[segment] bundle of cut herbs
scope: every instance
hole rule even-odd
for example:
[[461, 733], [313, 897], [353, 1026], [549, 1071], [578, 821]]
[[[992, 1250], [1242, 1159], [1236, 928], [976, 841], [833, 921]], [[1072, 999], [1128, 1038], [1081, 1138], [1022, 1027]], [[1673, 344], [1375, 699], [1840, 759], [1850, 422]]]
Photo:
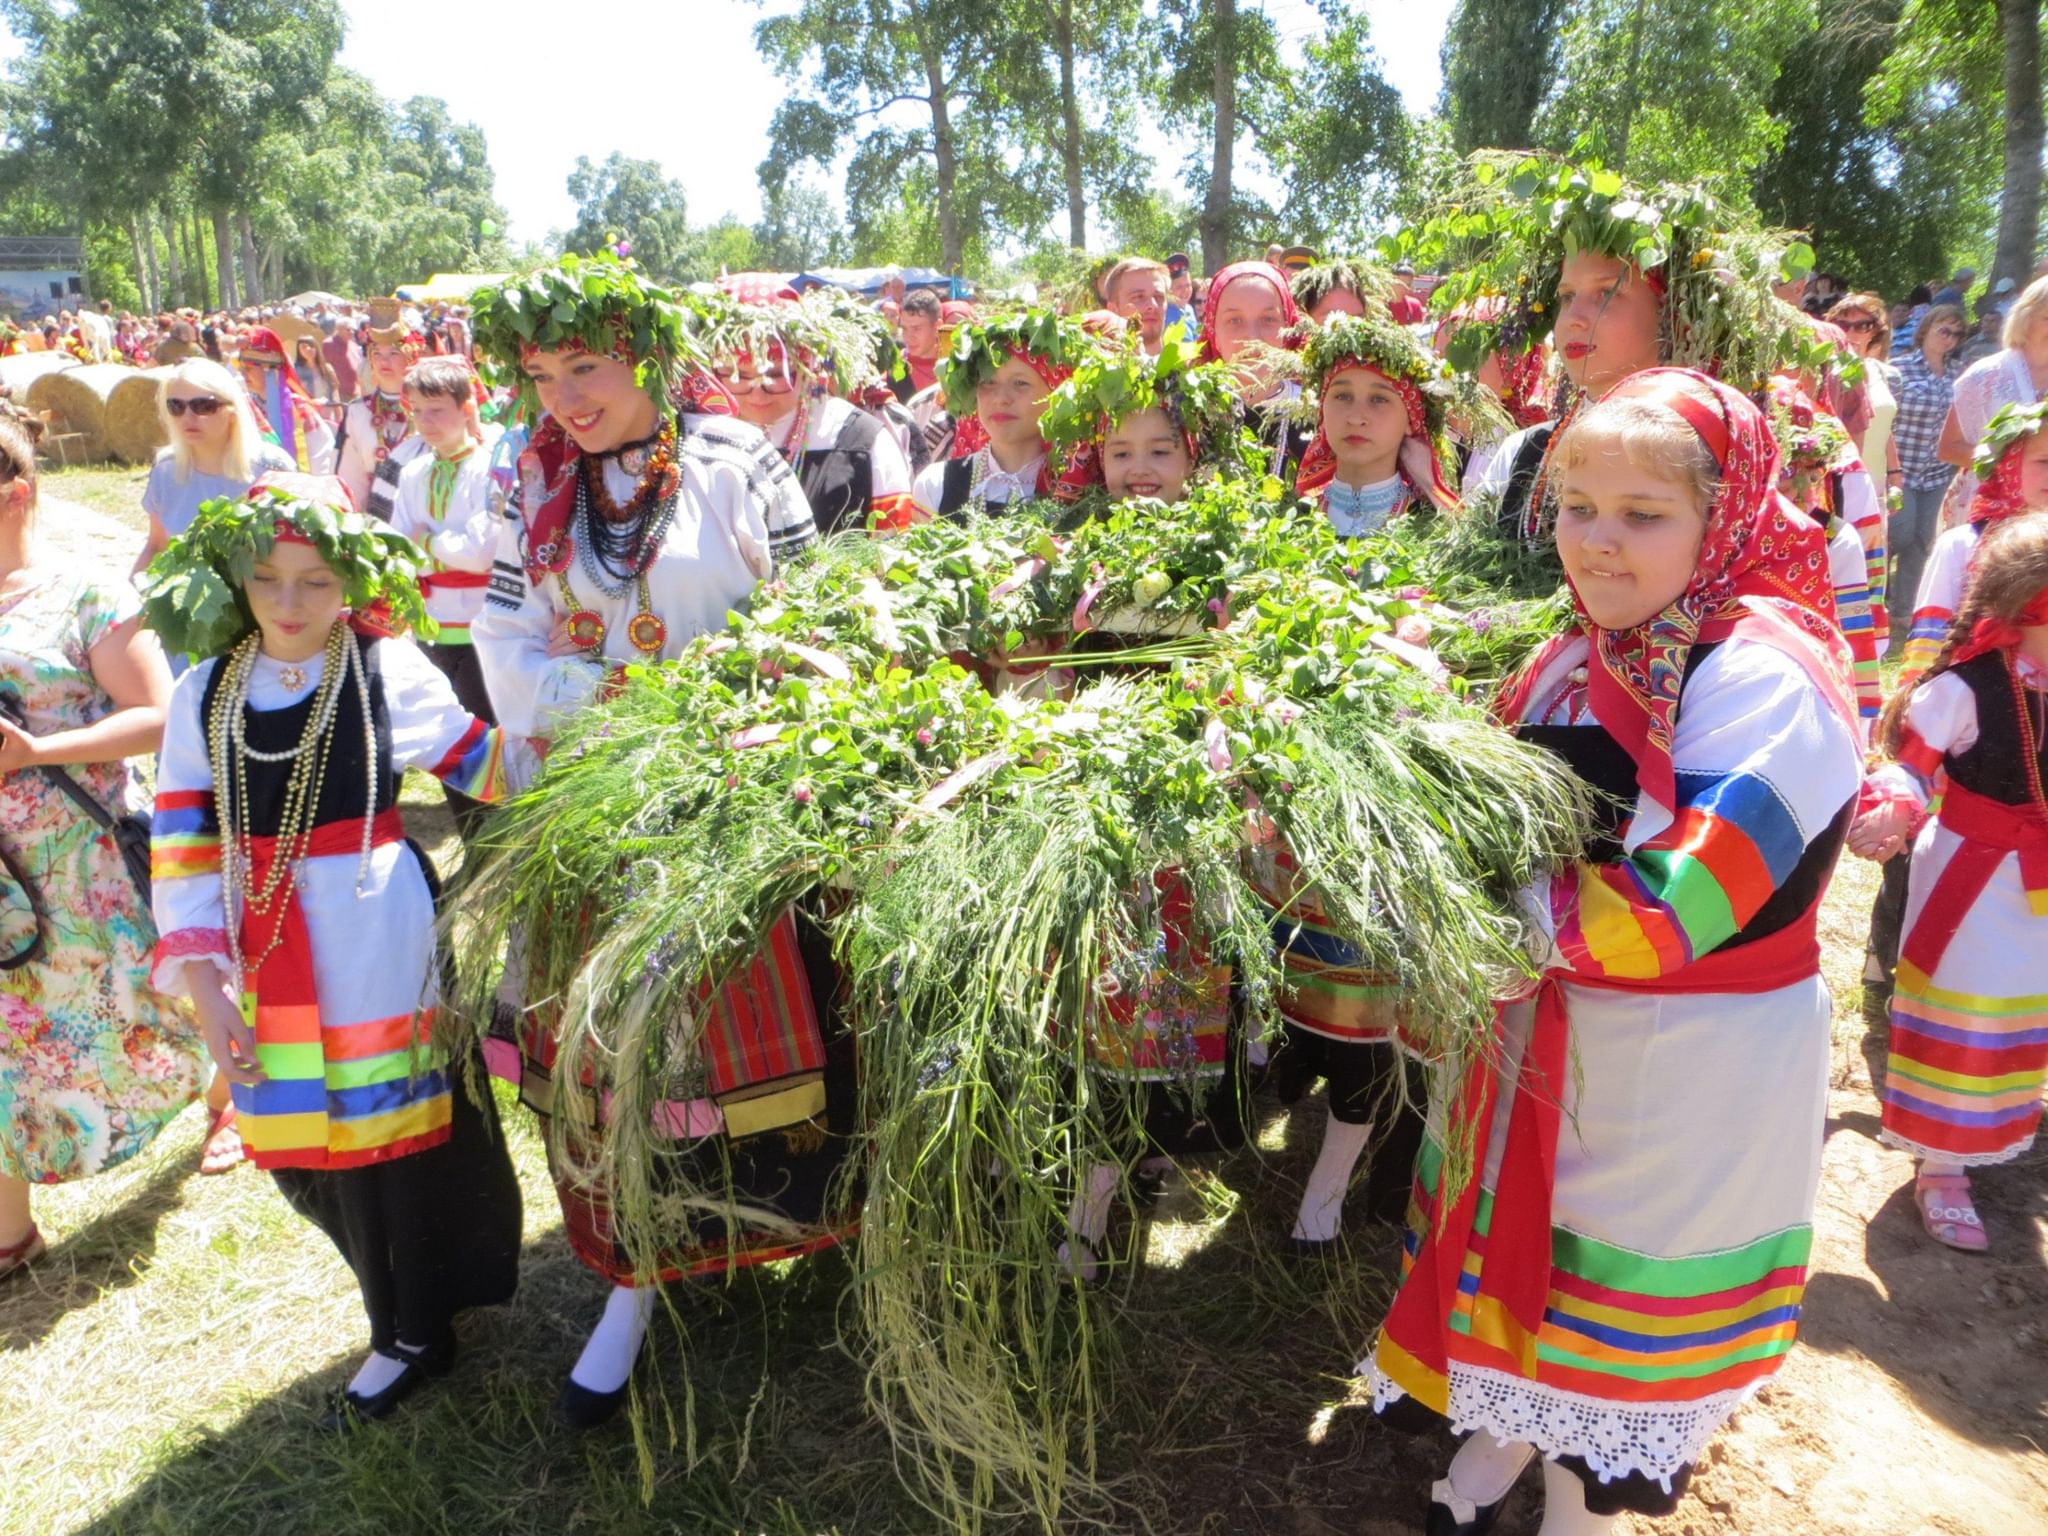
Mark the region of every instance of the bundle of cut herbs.
[[[1129, 1164], [1143, 1145], [1133, 1084], [1092, 1071], [1116, 1031], [1151, 1027], [1103, 1007], [1103, 977], [1139, 974], [1166, 945], [1157, 889], [1175, 881], [1189, 893], [1193, 937], [1213, 963], [1230, 967], [1248, 1032], [1273, 1031], [1280, 974], [1267, 913], [1245, 877], [1249, 845], [1281, 838], [1339, 936], [1406, 989], [1418, 1038], [1451, 1068], [1485, 1041], [1492, 999], [1527, 967], [1513, 892], [1577, 846], [1585, 808], [1577, 780], [1401, 659], [1391, 633], [1418, 605], [1385, 579], [1398, 560], [1335, 540], [1323, 519], [1288, 508], [1258, 484], [1213, 483], [1182, 504], [1130, 503], [1062, 535], [1029, 514], [833, 541], [673, 663], [638, 669], [556, 741], [539, 784], [497, 815], [463, 901], [466, 1017], [485, 1018], [502, 944], [523, 935], [527, 997], [561, 1002], [558, 1075], [591, 1072], [629, 1106], [702, 1095], [706, 1077], [694, 1000], [745, 960], [779, 912], [820, 886], [860, 1053], [859, 1333], [873, 1402], [935, 1512], [962, 1528], [1005, 1506], [1035, 1509], [1048, 1526], [1093, 1471], [1092, 1407], [1115, 1355], [1100, 1296], [1074, 1287], [1056, 1252], [1078, 1170]], [[600, 1130], [620, 1241], [637, 1257], [688, 1241], [691, 1212], [728, 1209], [728, 1190], [652, 1193], [663, 1133], [645, 1116], [618, 1114]], [[1061, 686], [1034, 696], [990, 692], [992, 662], [1023, 653], [1060, 672]], [[1114, 615], [1130, 643], [1105, 654], [1080, 642]]]

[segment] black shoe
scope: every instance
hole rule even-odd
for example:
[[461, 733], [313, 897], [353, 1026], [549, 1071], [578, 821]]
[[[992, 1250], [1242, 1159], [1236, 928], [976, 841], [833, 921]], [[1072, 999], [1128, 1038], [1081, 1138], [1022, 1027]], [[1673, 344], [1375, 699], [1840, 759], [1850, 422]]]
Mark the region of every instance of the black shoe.
[[597, 1392], [568, 1379], [564, 1383], [555, 1401], [555, 1415], [568, 1428], [580, 1431], [595, 1429], [605, 1424], [615, 1417], [627, 1399], [630, 1381], [611, 1392]]
[[[1476, 1505], [1455, 1495], [1446, 1477], [1433, 1485], [1431, 1501], [1425, 1526], [1425, 1536], [1484, 1536], [1491, 1531], [1508, 1495], [1489, 1504]], [[1449, 1496], [1450, 1502], [1444, 1502], [1443, 1495]]]
[[408, 1357], [399, 1376], [379, 1392], [369, 1396], [362, 1396], [346, 1389], [333, 1394], [324, 1413], [316, 1421], [316, 1427], [324, 1433], [337, 1433], [388, 1417], [426, 1378], [429, 1372], [421, 1361]]

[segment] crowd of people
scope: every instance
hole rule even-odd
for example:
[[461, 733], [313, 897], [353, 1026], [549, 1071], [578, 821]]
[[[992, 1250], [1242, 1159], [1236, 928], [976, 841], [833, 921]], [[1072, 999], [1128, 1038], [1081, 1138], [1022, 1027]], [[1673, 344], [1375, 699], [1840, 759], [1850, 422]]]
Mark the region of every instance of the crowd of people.
[[[321, 302], [302, 313], [82, 317], [60, 344], [171, 368], [131, 581], [57, 564], [39, 547], [34, 422], [0, 419], [0, 847], [6, 858], [0, 1057], [0, 1276], [31, 1270], [44, 1251], [30, 1191], [128, 1161], [195, 1099], [207, 1103], [206, 1173], [254, 1162], [349, 1261], [368, 1314], [368, 1355], [322, 1421], [336, 1430], [383, 1417], [453, 1359], [457, 1312], [506, 1299], [517, 1283], [520, 1199], [493, 1105], [440, 1044], [439, 874], [405, 832], [396, 787], [409, 767], [439, 778], [466, 841], [541, 773], [550, 740], [653, 662], [674, 660], [827, 536], [889, 538], [914, 524], [1139, 500], [1174, 504], [1210, 478], [1238, 475], [1357, 541], [1409, 516], [1476, 519], [1505, 547], [1554, 552], [1574, 617], [1496, 692], [1495, 717], [1604, 793], [1580, 856], [1528, 892], [1531, 986], [1502, 1004], [1496, 1041], [1422, 1113], [1386, 1110], [1402, 1047], [1398, 1005], [1306, 983], [1283, 1004], [1287, 1040], [1236, 1048], [1220, 1022], [1198, 1034], [1205, 1068], [1328, 1081], [1324, 1135], [1288, 1234], [1297, 1254], [1334, 1245], [1362, 1163], [1393, 1168], [1409, 1206], [1398, 1293], [1362, 1372], [1387, 1423], [1466, 1436], [1430, 1497], [1430, 1531], [1484, 1532], [1530, 1458], [1542, 1457], [1551, 1536], [1673, 1511], [1714, 1433], [1791, 1348], [1801, 1310], [1831, 1066], [1816, 913], [1842, 850], [1885, 862], [1867, 980], [1893, 997], [1883, 1136], [1919, 1160], [1914, 1200], [1931, 1242], [1986, 1249], [1969, 1179], [2032, 1145], [2048, 1070], [2040, 932], [2048, 839], [2048, 275], [1962, 303], [1973, 273], [1900, 301], [1789, 273], [1752, 308], [1819, 347], [1733, 377], [1736, 335], [1689, 322], [1682, 287], [1746, 278], [1557, 236], [1522, 253], [1547, 305], [1487, 298], [1433, 314], [1414, 271], [1281, 246], [1196, 281], [1186, 255], [1118, 259], [1065, 312], [889, 288], [872, 304], [749, 276], [679, 294], [606, 257], [541, 271], [435, 311]], [[837, 1242], [822, 1190], [851, 1133], [843, 1079], [856, 1069], [817, 916], [799, 908], [719, 994], [722, 1015], [785, 1019], [808, 1073], [747, 1079], [716, 1107], [736, 1210], [712, 1237], [650, 1255], [616, 1231], [599, 1116], [562, 1107], [623, 1085], [561, 1070], [551, 1008], [522, 997], [515, 954], [486, 1063], [544, 1115], [568, 1241], [608, 1294], [558, 1403], [570, 1424], [595, 1427], [621, 1408], [661, 1284]], [[1080, 1284], [1095, 1278], [1113, 1189], [1199, 1153], [1161, 1129], [1125, 1168], [1079, 1168], [1060, 1254]], [[1446, 1127], [1480, 1128], [1474, 1174], [1446, 1179]], [[702, 1147], [704, 1101], [676, 1107], [678, 1144]], [[132, 762], [157, 758], [149, 830]], [[1313, 916], [1275, 930], [1283, 947], [1316, 945]]]

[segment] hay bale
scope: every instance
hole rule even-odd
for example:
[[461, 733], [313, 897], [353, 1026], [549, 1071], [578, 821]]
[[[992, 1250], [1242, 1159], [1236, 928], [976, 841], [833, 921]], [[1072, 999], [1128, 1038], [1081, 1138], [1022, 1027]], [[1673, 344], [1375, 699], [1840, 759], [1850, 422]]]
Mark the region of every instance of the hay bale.
[[125, 370], [126, 376], [116, 383], [108, 398], [105, 416], [105, 439], [111, 455], [131, 465], [149, 464], [167, 440], [157, 405], [162, 386], [174, 369], [166, 367], [143, 370]]
[[78, 367], [76, 359], [65, 353], [41, 352], [26, 352], [0, 358], [0, 383], [8, 387], [16, 404], [25, 405], [27, 392], [36, 379], [48, 373]]
[[82, 439], [76, 455], [89, 463], [106, 459], [109, 453], [105, 435], [105, 420], [108, 398], [114, 388], [134, 370], [117, 364], [93, 364], [47, 373], [36, 379], [28, 389], [26, 404], [33, 411], [51, 413], [51, 431], [77, 433]]

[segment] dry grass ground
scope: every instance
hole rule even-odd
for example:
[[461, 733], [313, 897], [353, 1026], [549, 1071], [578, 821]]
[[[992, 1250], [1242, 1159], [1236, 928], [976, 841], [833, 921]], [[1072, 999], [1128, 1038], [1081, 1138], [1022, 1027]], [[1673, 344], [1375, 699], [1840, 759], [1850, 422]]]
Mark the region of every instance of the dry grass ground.
[[[339, 1259], [254, 1170], [200, 1179], [196, 1110], [129, 1168], [38, 1196], [51, 1255], [0, 1292], [0, 1533], [491, 1536], [501, 1533], [897, 1533], [939, 1528], [904, 1492], [845, 1343], [847, 1260], [831, 1255], [679, 1296], [688, 1341], [665, 1329], [657, 1353], [670, 1400], [637, 1441], [626, 1423], [579, 1438], [551, 1426], [548, 1404], [597, 1310], [599, 1288], [568, 1253], [530, 1119], [510, 1106], [504, 1119], [528, 1200], [522, 1287], [513, 1305], [465, 1319], [457, 1370], [384, 1425], [336, 1440], [309, 1427], [322, 1398], [352, 1372], [365, 1336], [352, 1284]], [[1835, 992], [1836, 1089], [1804, 1341], [1785, 1372], [1716, 1445], [1679, 1517], [1651, 1532], [1900, 1536], [2048, 1532], [2048, 1329], [2048, 1157], [2041, 1154], [1980, 1179], [1999, 1252], [1977, 1261], [1930, 1248], [1900, 1195], [1907, 1160], [1877, 1146], [1858, 975], [1872, 871], [1849, 864], [1827, 904], [1827, 976]], [[1108, 1293], [1126, 1366], [1101, 1418], [1101, 1468], [1118, 1502], [1074, 1518], [1072, 1528], [1171, 1533], [1384, 1536], [1421, 1529], [1424, 1495], [1449, 1446], [1383, 1433], [1345, 1380], [1387, 1298], [1397, 1248], [1393, 1228], [1354, 1219], [1349, 1257], [1326, 1266], [1294, 1266], [1277, 1252], [1321, 1121], [1315, 1099], [1289, 1111], [1262, 1100], [1259, 1146], [1173, 1181], [1143, 1236], [1145, 1265]], [[411, 788], [407, 812], [441, 859], [455, 854], [435, 790]], [[86, 516], [68, 520], [124, 566], [134, 529]], [[1533, 1476], [1506, 1510], [1499, 1536], [1530, 1536], [1538, 1519]]]

